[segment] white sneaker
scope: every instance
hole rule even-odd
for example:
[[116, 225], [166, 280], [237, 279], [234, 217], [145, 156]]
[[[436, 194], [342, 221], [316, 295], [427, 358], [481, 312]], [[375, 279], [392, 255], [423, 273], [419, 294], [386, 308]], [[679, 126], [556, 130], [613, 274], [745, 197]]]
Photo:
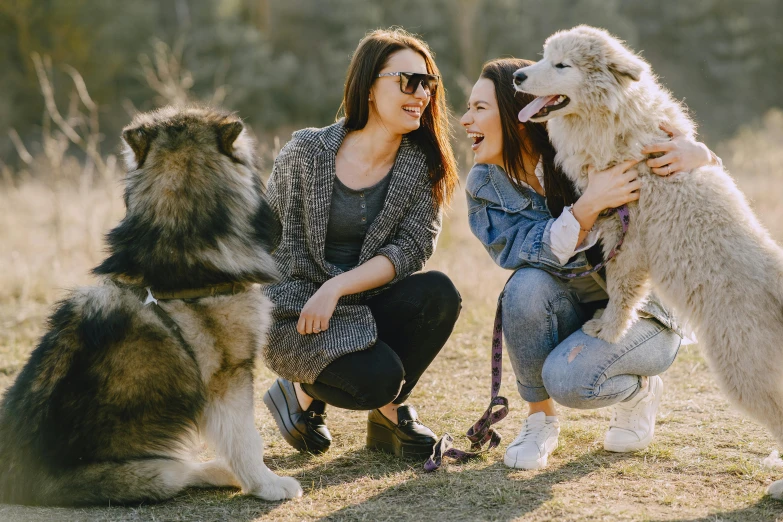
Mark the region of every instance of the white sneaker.
[[658, 376], [653, 376], [648, 379], [648, 386], [641, 390], [630, 401], [618, 403], [614, 405], [609, 429], [605, 435], [604, 444], [604, 450], [615, 452], [629, 452], [642, 450], [648, 446], [652, 440], [654, 435], [656, 413], [664, 391], [663, 380]]
[[537, 412], [526, 419], [518, 436], [507, 448], [504, 457], [505, 465], [512, 468], [533, 470], [544, 468], [547, 464], [548, 456], [558, 447], [559, 423], [556, 417], [547, 417], [544, 412]]

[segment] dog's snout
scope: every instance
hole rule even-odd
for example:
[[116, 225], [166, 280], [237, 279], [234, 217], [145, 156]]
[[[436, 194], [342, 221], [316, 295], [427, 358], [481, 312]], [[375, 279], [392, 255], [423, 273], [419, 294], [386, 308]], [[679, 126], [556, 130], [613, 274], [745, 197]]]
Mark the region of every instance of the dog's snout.
[[514, 85], [519, 86], [527, 79], [527, 75], [523, 72], [520, 70], [521, 71], [516, 71], [513, 76], [514, 80]]

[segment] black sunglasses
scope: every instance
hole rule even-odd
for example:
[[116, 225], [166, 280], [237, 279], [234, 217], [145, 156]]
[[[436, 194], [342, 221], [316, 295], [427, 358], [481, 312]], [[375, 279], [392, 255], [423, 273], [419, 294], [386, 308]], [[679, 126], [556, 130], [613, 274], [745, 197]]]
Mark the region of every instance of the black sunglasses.
[[405, 72], [390, 72], [378, 74], [378, 77], [396, 76], [400, 76], [400, 91], [406, 94], [414, 94], [417, 90], [420, 84], [421, 84], [425, 92], [429, 97], [434, 96], [439, 80], [439, 75]]

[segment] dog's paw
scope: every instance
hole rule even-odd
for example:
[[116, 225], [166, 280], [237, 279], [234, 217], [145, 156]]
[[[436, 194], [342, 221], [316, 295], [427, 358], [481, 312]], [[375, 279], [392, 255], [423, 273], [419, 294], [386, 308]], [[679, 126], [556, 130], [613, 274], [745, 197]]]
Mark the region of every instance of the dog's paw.
[[625, 332], [626, 328], [616, 328], [609, 326], [605, 326], [597, 337], [611, 344], [617, 344], [622, 338]]
[[769, 487], [767, 492], [770, 497], [774, 499], [783, 501], [783, 480], [779, 480], [772, 483]]
[[275, 476], [256, 491], [252, 492], [252, 495], [268, 501], [276, 501], [294, 498], [300, 498], [303, 493], [302, 489], [298, 481], [291, 477], [285, 477]]
[[583, 324], [582, 329], [584, 333], [592, 337], [598, 338], [604, 326], [604, 322], [599, 318], [595, 318], [587, 321]]
[[590, 319], [582, 327], [582, 329], [586, 334], [613, 344], [618, 342], [621, 338], [624, 332], [622, 328], [617, 328], [613, 325], [602, 319]]

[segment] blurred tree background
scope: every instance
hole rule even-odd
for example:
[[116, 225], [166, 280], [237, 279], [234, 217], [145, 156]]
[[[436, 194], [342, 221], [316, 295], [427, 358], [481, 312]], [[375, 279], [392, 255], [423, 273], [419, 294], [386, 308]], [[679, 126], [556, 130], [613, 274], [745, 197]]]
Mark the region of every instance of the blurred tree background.
[[[351, 52], [369, 29], [398, 25], [422, 36], [434, 50], [453, 111], [459, 115], [484, 60], [500, 56], [539, 57], [544, 39], [555, 31], [583, 23], [604, 27], [643, 54], [666, 85], [694, 111], [703, 137], [712, 143], [730, 137], [741, 124], [759, 119], [768, 109], [780, 105], [780, 85], [783, 80], [783, 2], [779, 0], [667, 0], [655, 2], [644, 0], [263, 0], [0, 0], [0, 131], [6, 139], [14, 128], [33, 153], [39, 144], [45, 108], [32, 55], [49, 56], [48, 68], [59, 106], [68, 107], [73, 88], [66, 64], [79, 71], [100, 110], [103, 153], [116, 151], [120, 129], [136, 110], [147, 110], [178, 97], [215, 102], [239, 113], [263, 139], [278, 135], [285, 140], [294, 128], [326, 125], [334, 119], [340, 103], [344, 78]], [[0, 140], [0, 157], [12, 164], [16, 155], [10, 139]]]

